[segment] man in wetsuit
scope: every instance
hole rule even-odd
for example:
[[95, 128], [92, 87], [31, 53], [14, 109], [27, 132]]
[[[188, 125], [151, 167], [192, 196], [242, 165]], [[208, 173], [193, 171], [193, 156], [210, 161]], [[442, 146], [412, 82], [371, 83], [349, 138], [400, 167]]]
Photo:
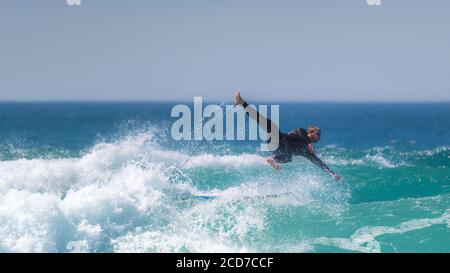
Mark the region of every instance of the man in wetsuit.
[[267, 159], [267, 161], [274, 169], [279, 170], [281, 169], [280, 163], [287, 163], [292, 161], [292, 155], [300, 155], [305, 157], [313, 163], [320, 167], [320, 168], [334, 177], [337, 182], [341, 178], [335, 173], [322, 161], [316, 156], [313, 144], [320, 140], [321, 133], [320, 128], [310, 125], [307, 130], [300, 128], [294, 130], [286, 134], [280, 131], [277, 125], [265, 117], [261, 115], [254, 109], [248, 105], [246, 101], [242, 99], [239, 90], [235, 94], [235, 105], [241, 105], [249, 116], [251, 118], [257, 121], [260, 126], [269, 133], [274, 132], [271, 130], [278, 130], [279, 134], [279, 143], [278, 148], [274, 151], [272, 156]]

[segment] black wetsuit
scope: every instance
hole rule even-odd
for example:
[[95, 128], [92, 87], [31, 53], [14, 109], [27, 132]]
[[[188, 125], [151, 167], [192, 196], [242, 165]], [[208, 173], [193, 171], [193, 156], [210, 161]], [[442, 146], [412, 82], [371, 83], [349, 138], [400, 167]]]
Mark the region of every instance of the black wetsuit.
[[[284, 133], [279, 130], [279, 145], [277, 149], [273, 152], [273, 158], [279, 163], [287, 163], [292, 161], [292, 155], [298, 155], [306, 157], [310, 161], [318, 166], [327, 173], [334, 174], [334, 172], [321, 160], [313, 153], [306, 147], [312, 142], [307, 135], [307, 131], [302, 128], [298, 128], [288, 133]], [[271, 133], [271, 120], [267, 118], [268, 126], [268, 132]], [[259, 125], [259, 112], [257, 112], [257, 122]], [[245, 102], [243, 105], [244, 109], [249, 105]]]

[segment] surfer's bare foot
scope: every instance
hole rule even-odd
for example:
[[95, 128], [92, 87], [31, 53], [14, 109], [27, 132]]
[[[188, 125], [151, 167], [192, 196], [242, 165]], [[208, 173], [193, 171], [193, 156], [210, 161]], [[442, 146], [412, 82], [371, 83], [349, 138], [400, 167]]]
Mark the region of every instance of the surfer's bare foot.
[[275, 170], [279, 171], [281, 168], [280, 164], [276, 162], [274, 158], [270, 157], [266, 160]]
[[239, 89], [238, 91], [236, 91], [234, 95], [235, 97], [235, 105], [243, 105], [245, 101], [242, 98], [240, 94], [240, 93]]

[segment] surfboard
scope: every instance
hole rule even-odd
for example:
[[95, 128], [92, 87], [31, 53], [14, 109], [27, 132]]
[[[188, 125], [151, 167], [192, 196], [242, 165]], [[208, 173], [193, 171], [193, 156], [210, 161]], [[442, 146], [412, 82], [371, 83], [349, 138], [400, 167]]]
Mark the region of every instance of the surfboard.
[[292, 192], [288, 192], [284, 193], [274, 194], [265, 195], [247, 196], [241, 197], [244, 199], [261, 199], [278, 198], [284, 196], [290, 195], [294, 193]]
[[181, 194], [183, 195], [178, 195], [177, 197], [182, 200], [212, 200], [217, 198], [218, 196], [201, 195], [197, 195]]
[[[201, 200], [205, 201], [214, 200], [225, 196], [213, 195], [197, 195], [181, 194], [183, 195], [178, 195], [179, 199], [184, 200]], [[285, 192], [287, 193], [273, 194], [265, 195], [245, 196], [239, 196], [235, 198], [231, 198], [234, 199], [241, 199], [245, 200], [258, 199], [264, 199], [277, 198], [285, 196], [295, 194], [292, 192]]]

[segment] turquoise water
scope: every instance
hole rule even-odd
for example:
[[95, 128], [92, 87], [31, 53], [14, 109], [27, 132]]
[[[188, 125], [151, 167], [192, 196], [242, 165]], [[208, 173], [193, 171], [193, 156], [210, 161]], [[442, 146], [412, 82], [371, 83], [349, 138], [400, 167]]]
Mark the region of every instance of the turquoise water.
[[[343, 177], [343, 183], [337, 183], [303, 158], [296, 158], [279, 172], [272, 170], [263, 159], [269, 154], [260, 152], [258, 141], [228, 141], [205, 142], [197, 149], [198, 142], [172, 141], [169, 130], [175, 119], [169, 116], [173, 103], [0, 103], [0, 252], [15, 252], [242, 252], [450, 252], [450, 104], [284, 103], [280, 104], [280, 125], [284, 131], [314, 123], [322, 128], [322, 139], [315, 148], [319, 156]], [[194, 198], [179, 198], [188, 195], [216, 196], [214, 199]], [[183, 169], [176, 168], [192, 154], [192, 158]]]

